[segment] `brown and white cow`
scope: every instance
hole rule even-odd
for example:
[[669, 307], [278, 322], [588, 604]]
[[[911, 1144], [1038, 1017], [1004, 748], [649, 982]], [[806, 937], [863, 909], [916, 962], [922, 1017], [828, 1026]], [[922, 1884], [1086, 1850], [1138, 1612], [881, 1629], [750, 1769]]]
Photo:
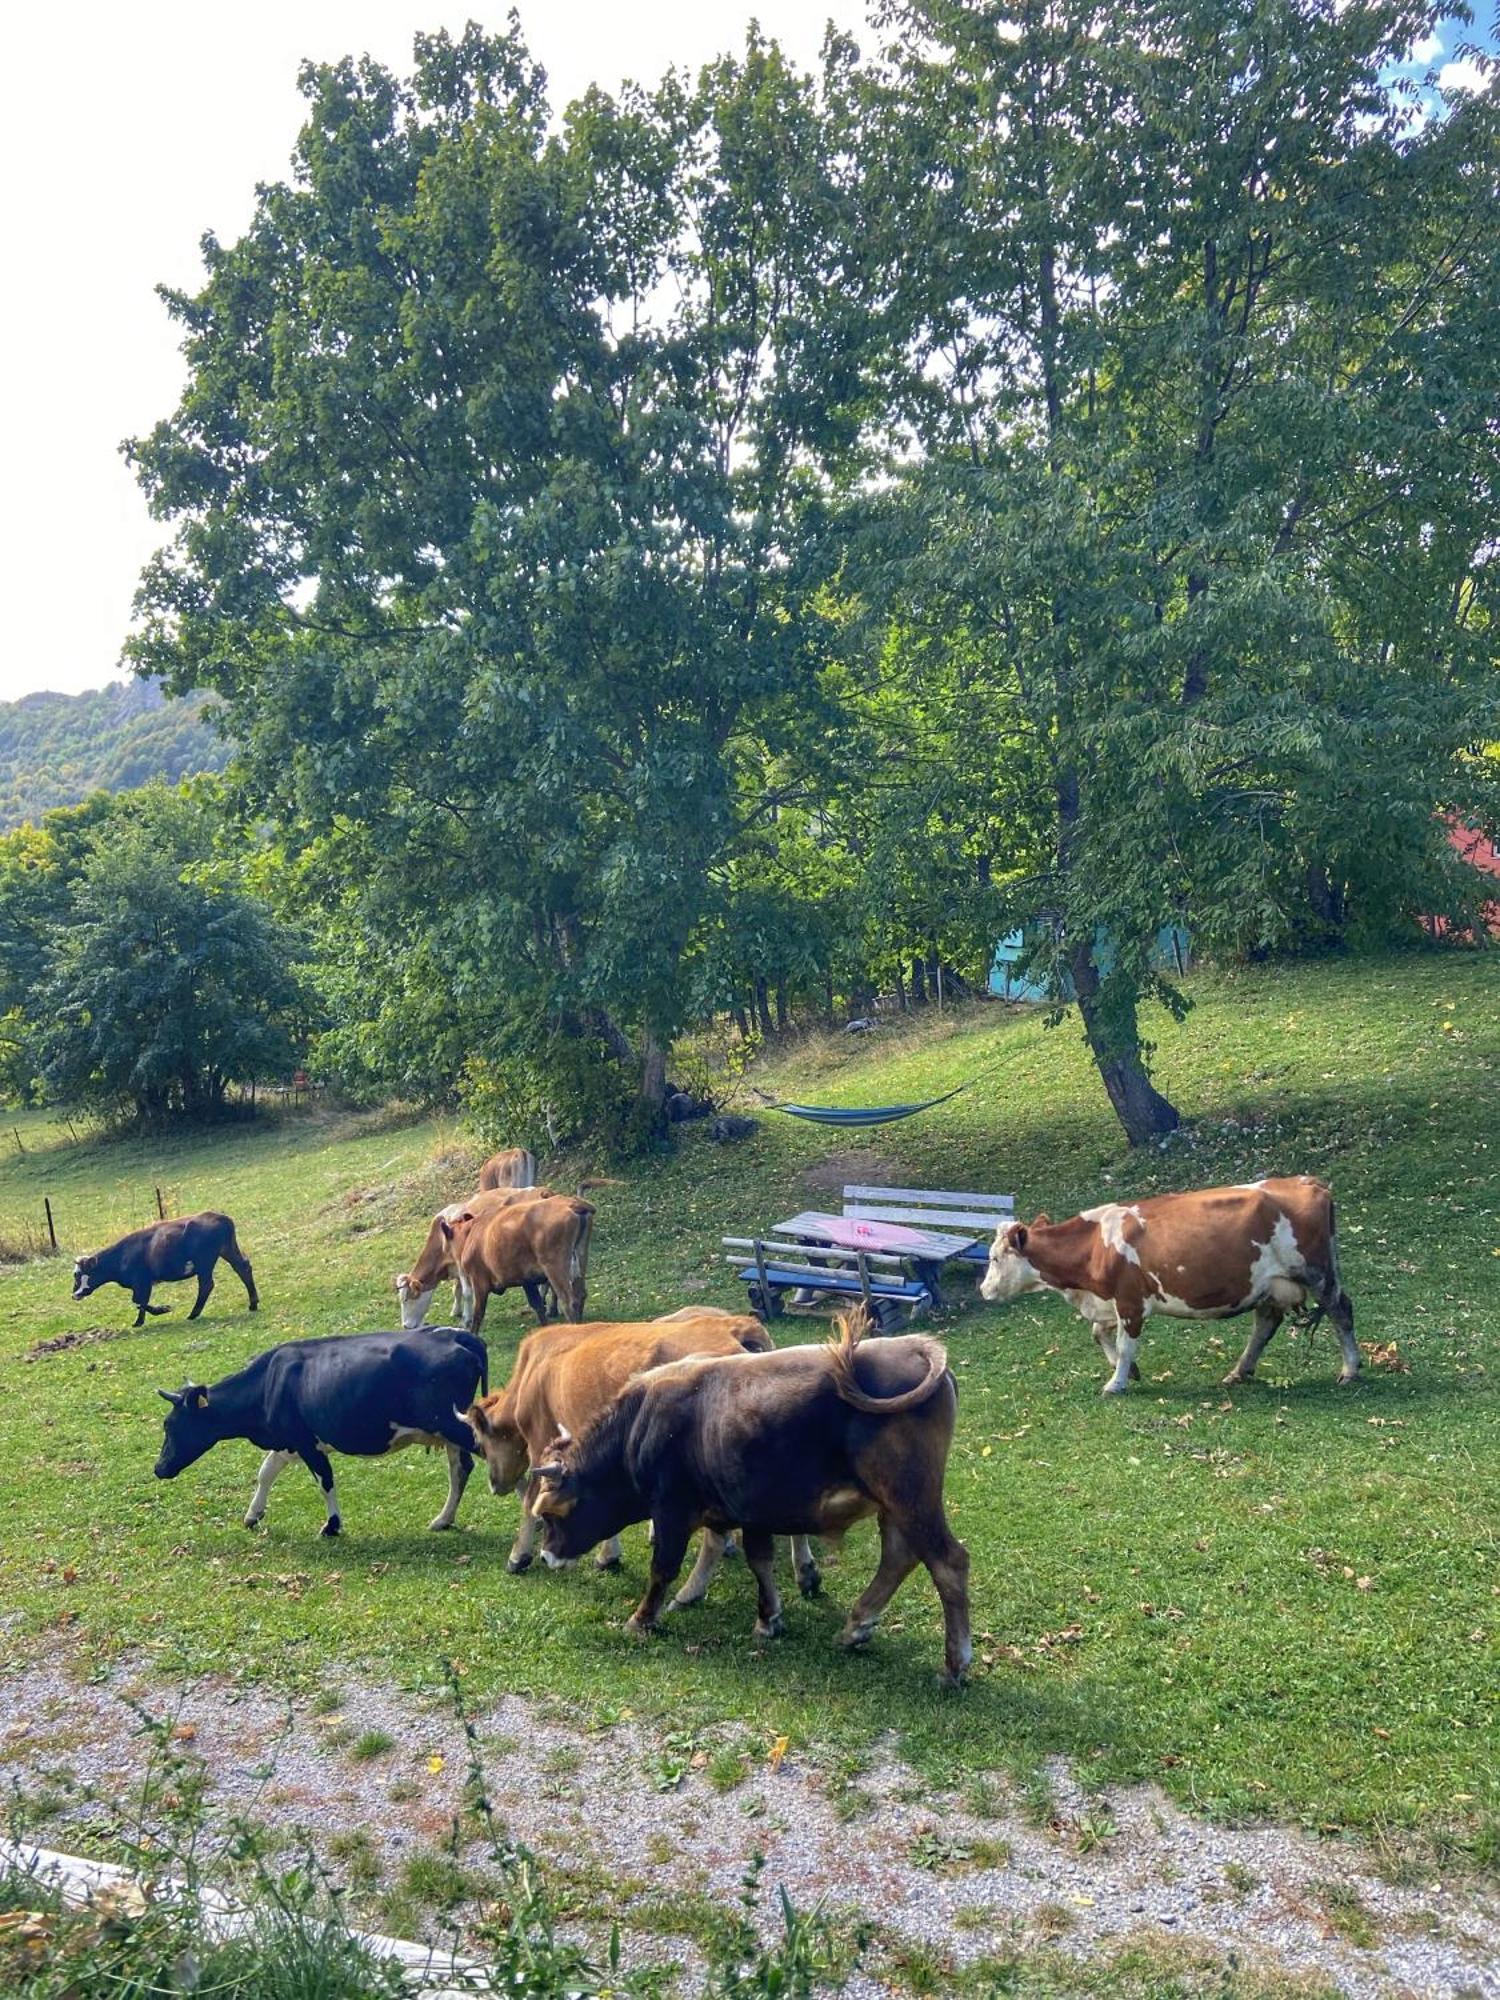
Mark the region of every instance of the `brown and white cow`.
[[[559, 1433], [582, 1432], [598, 1418], [636, 1374], [685, 1357], [771, 1351], [773, 1344], [757, 1317], [705, 1306], [689, 1307], [650, 1322], [600, 1322], [542, 1327], [522, 1340], [509, 1383], [463, 1412], [486, 1462], [492, 1491], [499, 1497], [512, 1492], [544, 1457]], [[726, 1535], [706, 1528], [696, 1566], [671, 1608], [683, 1608], [702, 1600], [725, 1550]], [[540, 1522], [526, 1505], [507, 1567], [516, 1574], [532, 1563]], [[805, 1535], [794, 1538], [793, 1557], [802, 1594], [815, 1594], [821, 1581]], [[596, 1561], [601, 1569], [615, 1568], [622, 1558], [619, 1537], [614, 1534], [601, 1543]]]
[[459, 1322], [466, 1325], [472, 1316], [473, 1302], [456, 1261], [452, 1227], [462, 1216], [486, 1214], [519, 1201], [528, 1201], [546, 1197], [551, 1189], [525, 1188], [484, 1190], [466, 1200], [450, 1204], [434, 1216], [421, 1251], [409, 1270], [395, 1277], [403, 1331], [414, 1331], [426, 1324], [426, 1314], [438, 1284], [449, 1278], [455, 1281], [454, 1312]]
[[479, 1191], [490, 1191], [502, 1189], [528, 1189], [536, 1186], [536, 1159], [528, 1149], [516, 1147], [500, 1151], [486, 1160], [479, 1173]]
[[1152, 1197], [1131, 1203], [1106, 1203], [1055, 1225], [1043, 1214], [1030, 1224], [1006, 1223], [998, 1229], [979, 1291], [988, 1302], [1007, 1301], [1042, 1288], [1059, 1292], [1088, 1320], [1113, 1371], [1102, 1393], [1119, 1395], [1129, 1385], [1144, 1321], [1154, 1313], [1186, 1319], [1225, 1319], [1253, 1310], [1256, 1320], [1248, 1342], [1226, 1383], [1249, 1381], [1262, 1353], [1287, 1313], [1310, 1302], [1334, 1324], [1344, 1355], [1339, 1384], [1353, 1382], [1360, 1368], [1351, 1303], [1338, 1275], [1334, 1203], [1327, 1184], [1306, 1175]]
[[592, 1204], [577, 1197], [555, 1195], [546, 1189], [490, 1193], [471, 1203], [452, 1221], [440, 1214], [436, 1226], [451, 1245], [458, 1274], [472, 1304], [468, 1325], [473, 1332], [480, 1331], [490, 1296], [520, 1285], [541, 1325], [550, 1318], [545, 1289], [549, 1285], [566, 1320], [581, 1322], [585, 1297], [588, 1251], [595, 1210]]

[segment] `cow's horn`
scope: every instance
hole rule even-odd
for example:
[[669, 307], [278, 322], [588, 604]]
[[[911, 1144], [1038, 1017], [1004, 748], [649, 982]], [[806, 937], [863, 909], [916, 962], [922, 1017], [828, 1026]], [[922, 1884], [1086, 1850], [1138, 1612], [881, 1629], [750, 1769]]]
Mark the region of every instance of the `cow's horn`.
[[536, 1467], [533, 1472], [536, 1479], [552, 1482], [559, 1480], [565, 1475], [566, 1467], [560, 1462], [554, 1461]]
[[165, 1390], [158, 1390], [158, 1395], [174, 1406], [180, 1407], [184, 1399], [182, 1393]]

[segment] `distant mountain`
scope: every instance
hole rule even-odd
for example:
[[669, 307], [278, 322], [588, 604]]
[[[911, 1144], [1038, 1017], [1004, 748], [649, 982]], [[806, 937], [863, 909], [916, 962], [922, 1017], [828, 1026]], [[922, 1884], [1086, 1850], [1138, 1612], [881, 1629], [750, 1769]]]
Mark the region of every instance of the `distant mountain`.
[[167, 699], [155, 683], [131, 679], [77, 695], [42, 692], [0, 705], [0, 829], [10, 829], [56, 806], [78, 803], [97, 790], [124, 791], [159, 777], [171, 782], [202, 772], [223, 769], [230, 749], [203, 717], [204, 698]]

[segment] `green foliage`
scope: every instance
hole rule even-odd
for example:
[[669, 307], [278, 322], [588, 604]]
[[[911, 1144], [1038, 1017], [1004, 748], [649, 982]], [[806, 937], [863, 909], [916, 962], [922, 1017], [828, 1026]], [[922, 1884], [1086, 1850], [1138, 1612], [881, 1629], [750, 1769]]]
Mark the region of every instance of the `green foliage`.
[[286, 1076], [305, 1043], [310, 1017], [297, 972], [298, 941], [233, 882], [233, 871], [214, 854], [214, 801], [148, 787], [110, 817], [107, 833], [84, 859], [64, 918], [55, 930], [49, 969], [41, 992], [36, 1037], [40, 1075], [53, 1099], [114, 1115], [129, 1112], [144, 1118], [211, 1115], [223, 1107], [229, 1084]]
[[77, 695], [38, 693], [0, 704], [0, 830], [39, 820], [49, 809], [79, 803], [96, 791], [119, 793], [158, 779], [173, 783], [201, 773], [221, 771], [228, 758], [228, 747], [208, 720], [201, 697], [171, 700], [150, 682], [133, 680]]

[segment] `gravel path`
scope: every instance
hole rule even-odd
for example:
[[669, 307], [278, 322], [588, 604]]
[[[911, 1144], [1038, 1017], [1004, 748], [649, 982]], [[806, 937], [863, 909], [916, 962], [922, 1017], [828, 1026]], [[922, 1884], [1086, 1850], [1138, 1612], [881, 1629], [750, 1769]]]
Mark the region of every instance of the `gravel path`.
[[[636, 1957], [693, 1959], [681, 1937], [663, 1937], [662, 1909], [733, 1898], [753, 1852], [766, 1853], [765, 1884], [784, 1883], [794, 1904], [873, 1915], [887, 1937], [961, 1961], [1047, 1939], [1055, 1950], [1083, 1954], [1144, 1929], [1190, 1939], [1290, 1973], [1319, 1973], [1349, 1995], [1500, 1996], [1500, 1892], [1476, 1884], [1395, 1887], [1378, 1877], [1357, 1848], [1277, 1828], [1226, 1831], [1193, 1819], [1152, 1788], [1086, 1798], [1061, 1764], [1051, 1771], [1058, 1812], [1049, 1827], [1036, 1827], [997, 1784], [982, 1816], [934, 1790], [888, 1754], [859, 1778], [855, 1796], [819, 1767], [728, 1730], [716, 1739], [659, 1738], [628, 1721], [592, 1734], [511, 1696], [475, 1715], [492, 1802], [512, 1836], [581, 1882], [613, 1883], [628, 1951]], [[280, 1702], [265, 1693], [202, 1680], [169, 1692], [126, 1666], [102, 1682], [81, 1680], [61, 1642], [1, 1683], [0, 1783], [51, 1804], [51, 1816], [30, 1835], [65, 1849], [141, 1784], [149, 1748], [125, 1695], [172, 1721], [178, 1742], [205, 1766], [210, 1826], [244, 1815], [277, 1828], [305, 1829], [321, 1853], [362, 1831], [392, 1881], [413, 1857], [446, 1849], [461, 1802], [469, 1752], [446, 1697], [332, 1677], [322, 1701]], [[865, 1972], [847, 1990], [863, 1997], [898, 1990]], [[378, 1730], [393, 1747], [360, 1759], [357, 1739]], [[734, 1783], [733, 1756], [743, 1745], [743, 1778]], [[482, 1868], [477, 1845], [457, 1857]]]

